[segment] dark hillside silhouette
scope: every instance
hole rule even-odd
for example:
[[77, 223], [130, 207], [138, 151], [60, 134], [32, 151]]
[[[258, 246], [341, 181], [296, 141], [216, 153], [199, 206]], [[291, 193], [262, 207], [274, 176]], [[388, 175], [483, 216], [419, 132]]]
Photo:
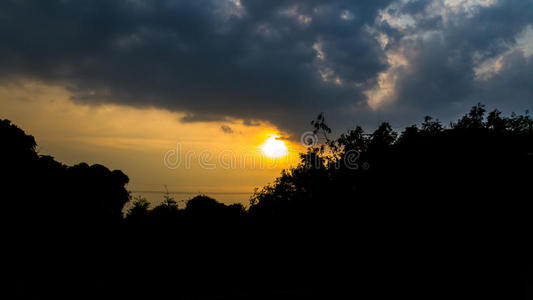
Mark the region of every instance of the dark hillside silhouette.
[[[486, 120], [484, 106], [478, 105], [448, 129], [427, 116], [422, 126], [409, 127], [397, 138], [388, 123], [384, 123], [372, 134], [364, 135], [359, 127], [335, 140], [325, 139], [325, 145], [309, 149], [298, 167], [281, 175], [273, 185], [268, 186], [254, 196], [250, 210], [251, 214], [279, 222], [298, 223], [302, 220], [315, 225], [313, 237], [326, 240], [333, 236], [344, 244], [348, 238], [354, 239], [359, 247], [349, 249], [363, 254], [350, 263], [346, 257], [355, 258], [347, 253], [339, 263], [370, 272], [377, 267], [399, 272], [397, 282], [414, 295], [431, 298], [442, 297], [507, 298], [520, 298], [531, 258], [532, 199], [530, 190], [533, 166], [533, 121], [528, 115], [505, 118], [495, 110]], [[354, 155], [359, 167], [347, 165]], [[372, 263], [361, 257], [379, 260]], [[407, 282], [418, 282], [415, 287]], [[335, 258], [337, 249], [330, 254]], [[318, 234], [323, 229], [323, 237]]]
[[36, 144], [33, 137], [27, 135], [20, 129], [6, 120], [2, 120], [0, 124], [0, 133], [4, 141], [1, 151], [1, 161], [3, 173], [3, 191], [7, 207], [7, 218], [19, 224], [19, 227], [27, 227], [30, 231], [50, 225], [65, 227], [65, 222], [69, 222], [67, 227], [78, 226], [84, 227], [91, 226], [106, 227], [113, 223], [120, 223], [122, 219], [122, 210], [125, 203], [129, 201], [129, 192], [124, 188], [130, 179], [120, 171], [111, 171], [102, 165], [94, 165], [90, 166], [84, 163], [69, 167], [55, 161], [53, 157], [40, 155], [36, 152]]
[[274, 182], [255, 193], [247, 210], [241, 205], [226, 205], [201, 194], [183, 204], [166, 194], [164, 203], [152, 208], [145, 199], [136, 198], [128, 212], [121, 213], [130, 196], [125, 187], [129, 178], [120, 171], [111, 171], [103, 166], [82, 164], [69, 167], [36, 152], [36, 141], [6, 119], [0, 122], [0, 129], [4, 200], [3, 218], [8, 234], [13, 290], [20, 299], [69, 298], [161, 299], [293, 299], [353, 297], [376, 299], [407, 297], [413, 299], [531, 299], [533, 292], [531, 253], [532, 225], [533, 121], [528, 114], [505, 117], [498, 111], [487, 113], [481, 103], [456, 122], [446, 126], [429, 117], [397, 134], [387, 122], [368, 135], [359, 126], [334, 139], [322, 113], [312, 124], [314, 131], [321, 143], [308, 148], [295, 168], [284, 171]]
[[[9, 267], [5, 269], [12, 274], [13, 289], [21, 293], [19, 298], [48, 298], [53, 294], [61, 298], [60, 292], [66, 294], [81, 287], [75, 274], [68, 274], [75, 271], [80, 275], [89, 271], [88, 267], [94, 262], [104, 264], [104, 259], [115, 254], [111, 248], [104, 251], [103, 247], [111, 247], [122, 220], [122, 208], [129, 199], [129, 193], [124, 187], [130, 179], [120, 171], [112, 171], [101, 165], [88, 165], [84, 163], [70, 167], [55, 161], [53, 157], [40, 155], [36, 150], [37, 146], [33, 137], [25, 134], [22, 130], [7, 120], [0, 120], [0, 136], [3, 142], [0, 148], [0, 164], [2, 168], [2, 196], [4, 207], [2, 211], [2, 219], [7, 233], [5, 242]], [[99, 251], [107, 252], [105, 256], [98, 255]]]

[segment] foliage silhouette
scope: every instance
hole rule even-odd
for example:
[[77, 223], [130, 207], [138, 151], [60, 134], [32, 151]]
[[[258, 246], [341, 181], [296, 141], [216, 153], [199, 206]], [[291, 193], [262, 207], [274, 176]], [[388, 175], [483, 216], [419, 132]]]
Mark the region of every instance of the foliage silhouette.
[[70, 298], [74, 292], [79, 298], [169, 299], [293, 299], [314, 297], [333, 298], [350, 293], [355, 297], [376, 298], [407, 296], [415, 299], [440, 298], [530, 299], [533, 295], [530, 240], [533, 226], [530, 188], [533, 168], [533, 121], [528, 114], [504, 116], [497, 109], [487, 114], [483, 105], [477, 104], [470, 112], [448, 127], [428, 116], [420, 126], [414, 125], [397, 134], [386, 121], [369, 135], [359, 126], [333, 139], [323, 113], [312, 123], [314, 133], [322, 137], [322, 143], [309, 147], [297, 166], [282, 172], [274, 182], [255, 192], [247, 210], [241, 204], [226, 205], [204, 195], [195, 196], [183, 205], [167, 193], [163, 203], [152, 208], [146, 200], [138, 196], [124, 216], [122, 210], [131, 197], [125, 187], [129, 178], [120, 171], [111, 171], [100, 165], [79, 164], [69, 167], [38, 153], [35, 139], [5, 119], [0, 122], [0, 135], [4, 142], [0, 148], [5, 196], [3, 219], [10, 230], [7, 239], [10, 251], [13, 286], [20, 292], [19, 298]]

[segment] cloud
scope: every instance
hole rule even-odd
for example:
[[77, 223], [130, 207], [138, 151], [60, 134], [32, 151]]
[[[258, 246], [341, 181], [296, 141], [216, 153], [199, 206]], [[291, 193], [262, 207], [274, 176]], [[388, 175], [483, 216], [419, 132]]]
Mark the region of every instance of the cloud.
[[[106, 0], [84, 1], [3, 1], [0, 5], [0, 30], [3, 40], [0, 50], [0, 76], [4, 78], [32, 78], [66, 85], [74, 95], [73, 100], [93, 104], [109, 102], [137, 106], [154, 106], [188, 113], [184, 121], [223, 120], [228, 117], [250, 120], [267, 120], [291, 130], [301, 120], [292, 117], [297, 114], [306, 120], [318, 111], [365, 100], [363, 90], [375, 80], [376, 74], [387, 67], [384, 55], [375, 39], [365, 30], [365, 26], [372, 23], [379, 10], [391, 1], [373, 1], [366, 3], [353, 3], [349, 1], [334, 1], [325, 5], [322, 1], [221, 0], [201, 1], [190, 0], [164, 1], [112, 1]], [[314, 46], [321, 43], [324, 58], [319, 60]], [[347, 12], [354, 18], [341, 18], [341, 13]], [[324, 72], [330, 74], [333, 79], [323, 77]]]
[[[483, 102], [504, 110], [515, 109], [520, 104], [524, 110], [532, 105], [531, 90], [533, 79], [529, 74], [533, 71], [531, 62], [518, 47], [517, 39], [533, 21], [533, 1], [410, 1], [402, 5], [397, 3], [387, 9], [380, 32], [389, 38], [386, 51], [389, 58], [399, 58], [401, 63], [390, 63], [390, 68], [384, 73], [389, 80], [383, 109], [393, 119], [412, 119], [415, 115], [419, 118], [425, 114], [432, 114], [450, 120], [460, 113], [464, 113], [474, 103]], [[481, 67], [498, 73], [488, 79], [477, 76]], [[494, 61], [501, 65], [494, 69]], [[501, 68], [502, 61], [505, 67]]]
[[[516, 39], [533, 20], [533, 1], [452, 1], [380, 0], [376, 1], [260, 0], [156, 0], [131, 0], [53, 1], [26, 0], [0, 2], [0, 82], [31, 79], [67, 86], [74, 101], [91, 104], [113, 103], [139, 107], [157, 107], [185, 113], [182, 122], [242, 120], [250, 125], [266, 120], [296, 136], [307, 127], [311, 118], [322, 111], [337, 127], [386, 119], [400, 123], [432, 113], [444, 119], [474, 102], [501, 95], [514, 95], [516, 103], [530, 104], [530, 80], [531, 64], [529, 58], [515, 53]], [[476, 70], [488, 60], [500, 59], [505, 63], [498, 76], [483, 80], [476, 77]]]
[[232, 128], [226, 125], [221, 125], [220, 129], [225, 133], [228, 134], [233, 134], [234, 132]]

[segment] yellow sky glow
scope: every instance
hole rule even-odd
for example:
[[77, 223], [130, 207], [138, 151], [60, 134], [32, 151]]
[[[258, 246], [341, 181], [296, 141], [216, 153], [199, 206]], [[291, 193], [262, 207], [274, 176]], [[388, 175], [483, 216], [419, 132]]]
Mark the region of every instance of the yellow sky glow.
[[[37, 139], [40, 153], [54, 156], [57, 160], [70, 165], [82, 162], [103, 164], [109, 168], [123, 170], [130, 178], [129, 189], [139, 191], [163, 191], [166, 184], [170, 191], [211, 194], [222, 202], [240, 202], [246, 204], [250, 193], [256, 188], [273, 181], [282, 169], [289, 167], [297, 162], [299, 152], [303, 150], [300, 145], [275, 138], [287, 135], [268, 122], [262, 122], [255, 126], [246, 126], [241, 119], [222, 122], [180, 123], [180, 119], [185, 114], [154, 108], [138, 108], [116, 105], [100, 105], [92, 106], [72, 102], [68, 91], [58, 86], [51, 86], [33, 82], [24, 82], [0, 87], [0, 118], [9, 119]], [[226, 133], [220, 129], [222, 125], [231, 127], [233, 133]], [[186, 198], [189, 196], [177, 194], [176, 198]], [[241, 193], [238, 195], [229, 195], [229, 193]]]

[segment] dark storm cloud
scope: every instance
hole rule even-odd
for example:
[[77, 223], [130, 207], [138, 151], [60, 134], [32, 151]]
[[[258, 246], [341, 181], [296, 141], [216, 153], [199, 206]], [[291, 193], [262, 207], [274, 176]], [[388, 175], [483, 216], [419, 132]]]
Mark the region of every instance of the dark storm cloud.
[[[290, 130], [317, 112], [330, 107], [339, 107], [348, 103], [364, 101], [363, 89], [375, 80], [376, 75], [387, 68], [384, 53], [364, 27], [372, 23], [378, 11], [390, 1], [334, 1], [327, 3], [320, 1], [278, 1], [274, 0], [210, 1], [147, 1], [141, 0], [119, 1], [52, 1], [28, 0], [24, 1], [3, 1], [0, 5], [0, 54], [0, 76], [30, 78], [65, 84], [74, 95], [75, 100], [89, 103], [110, 102], [139, 106], [155, 106], [188, 113], [184, 121], [222, 120], [229, 116], [249, 120], [268, 120]], [[317, 53], [319, 45], [324, 57], [319, 59]], [[343, 81], [342, 85], [335, 83], [336, 78]], [[326, 72], [330, 78], [323, 80]], [[340, 18], [343, 12], [348, 18]]]
[[[401, 53], [406, 59], [408, 64], [395, 70], [398, 79], [391, 111], [409, 106], [411, 111], [419, 111], [418, 115], [431, 113], [453, 119], [453, 114], [462, 113], [476, 102], [483, 102], [502, 109], [516, 109], [518, 102], [524, 110], [533, 104], [531, 93], [533, 84], [532, 70], [531, 60], [524, 57], [521, 51], [513, 52], [517, 38], [533, 21], [533, 1], [526, 1], [497, 1], [491, 6], [460, 6], [453, 8], [435, 5], [436, 1], [415, 1], [393, 12], [397, 14], [405, 13], [412, 17], [415, 24], [404, 29], [399, 40], [395, 40], [389, 47]], [[476, 70], [485, 62], [509, 55], [509, 51], [515, 53], [504, 60], [505, 68], [489, 79], [481, 79], [476, 74]]]
[[525, 57], [522, 51], [516, 50], [504, 55], [501, 61], [501, 67], [498, 72], [486, 80], [481, 81], [476, 87], [479, 92], [480, 98], [486, 103], [496, 107], [504, 106], [508, 108], [508, 111], [523, 112], [524, 110], [533, 108], [533, 59]]
[[[107, 0], [77, 1], [8, 0], [0, 2], [0, 80], [33, 79], [64, 85], [72, 92], [74, 100], [86, 103], [110, 102], [142, 107], [153, 106], [186, 113], [183, 122], [219, 121], [241, 118], [250, 126], [264, 119], [294, 133], [308, 125], [310, 119], [322, 110], [335, 123], [342, 125], [388, 119], [402, 123], [408, 118], [434, 112], [447, 112], [487, 97], [487, 101], [497, 102], [496, 95], [513, 95], [515, 103], [529, 104], [531, 100], [531, 59], [512, 51], [517, 37], [533, 19], [533, 4], [531, 0], [501, 1], [489, 6], [465, 6], [461, 9], [452, 9], [441, 1], [249, 0], [193, 0], [159, 1], [137, 0], [121, 1]], [[387, 71], [396, 74], [392, 104], [375, 113], [368, 108], [365, 91], [376, 87], [379, 74]], [[482, 80], [476, 78], [475, 70], [482, 62], [504, 56], [504, 66], [498, 75]], [[387, 54], [400, 53], [406, 58], [407, 65], [396, 67], [388, 65]], [[392, 19], [380, 20], [380, 14], [385, 10], [403, 26], [398, 27]], [[379, 42], [380, 33], [389, 39], [386, 47]]]

